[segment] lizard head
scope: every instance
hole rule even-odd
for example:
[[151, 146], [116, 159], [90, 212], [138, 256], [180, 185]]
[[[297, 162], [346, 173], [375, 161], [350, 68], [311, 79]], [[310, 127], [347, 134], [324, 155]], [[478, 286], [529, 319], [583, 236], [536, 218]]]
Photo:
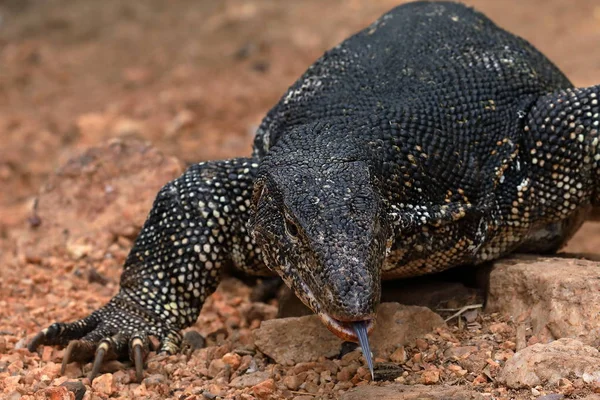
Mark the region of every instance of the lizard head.
[[250, 229], [269, 267], [277, 272], [301, 300], [316, 313], [330, 330], [344, 340], [359, 341], [354, 327], [358, 321], [370, 331], [372, 327], [376, 307], [380, 300], [380, 286], [381, 266], [385, 257], [388, 229], [384, 216], [384, 206], [379, 195], [375, 189], [366, 163], [361, 161], [329, 159], [325, 160], [304, 161], [299, 163], [290, 162], [270, 163], [259, 171], [253, 194], [253, 211], [250, 223]]

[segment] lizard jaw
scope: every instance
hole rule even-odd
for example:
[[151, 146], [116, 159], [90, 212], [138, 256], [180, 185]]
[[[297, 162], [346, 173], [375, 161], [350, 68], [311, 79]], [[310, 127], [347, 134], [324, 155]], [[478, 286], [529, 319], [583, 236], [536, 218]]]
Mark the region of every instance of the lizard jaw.
[[324, 313], [318, 313], [319, 317], [326, 327], [333, 333], [341, 339], [345, 341], [349, 341], [359, 343], [359, 339], [357, 335], [353, 326], [353, 322], [358, 322], [360, 321], [366, 324], [367, 333], [369, 334], [372, 332], [374, 325], [374, 320], [372, 319], [361, 320], [351, 321], [344, 321], [338, 320]]

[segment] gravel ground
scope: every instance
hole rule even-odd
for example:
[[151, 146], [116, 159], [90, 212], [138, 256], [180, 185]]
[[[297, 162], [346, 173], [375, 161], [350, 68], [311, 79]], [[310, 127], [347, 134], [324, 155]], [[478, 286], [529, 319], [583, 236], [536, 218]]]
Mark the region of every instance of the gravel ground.
[[[191, 329], [207, 337], [207, 347], [185, 354], [167, 357], [150, 355], [143, 383], [133, 383], [132, 366], [114, 361], [92, 384], [84, 378], [91, 365], [70, 364], [64, 377], [59, 373], [63, 350], [46, 346], [31, 354], [24, 347], [28, 338], [50, 323], [83, 317], [106, 302], [117, 290], [121, 266], [158, 188], [192, 162], [249, 154], [253, 128], [286, 88], [320, 54], [401, 1], [244, 1], [129, 1], [11, 0], [0, 2], [0, 136], [0, 263], [0, 397], [10, 399], [72, 398], [66, 384], [79, 393], [74, 381], [84, 384], [84, 398], [168, 398], [179, 399], [228, 398], [338, 398], [356, 386], [389, 386], [391, 382], [371, 382], [359, 351], [290, 366], [278, 364], [257, 349], [253, 334], [263, 321], [276, 317], [278, 302], [263, 303], [250, 301], [251, 287], [233, 278], [226, 280], [205, 305], [197, 323]], [[401, 384], [452, 385], [496, 399], [532, 399], [554, 392], [577, 398], [595, 391], [595, 387], [577, 379], [566, 379], [551, 389], [538, 387], [517, 391], [499, 385], [496, 378], [503, 363], [513, 355], [522, 336], [517, 335], [521, 322], [501, 315], [472, 312], [412, 341], [378, 362], [393, 363], [386, 375]], [[600, 5], [594, 0], [506, 0], [469, 0], [505, 28], [529, 39], [559, 65], [578, 86], [600, 82]], [[568, 251], [595, 253], [600, 239], [598, 225], [589, 224], [572, 240]], [[525, 345], [535, 344], [540, 338], [527, 334]]]

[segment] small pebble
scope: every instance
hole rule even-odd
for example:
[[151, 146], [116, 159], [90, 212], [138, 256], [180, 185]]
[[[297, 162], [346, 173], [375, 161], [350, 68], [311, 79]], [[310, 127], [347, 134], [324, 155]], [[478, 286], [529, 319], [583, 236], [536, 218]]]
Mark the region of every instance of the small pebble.
[[566, 395], [555, 393], [551, 394], [548, 394], [537, 398], [536, 400], [562, 400], [566, 397], [564, 396]]
[[260, 399], [266, 399], [271, 397], [276, 390], [276, 386], [273, 379], [270, 378], [252, 387], [252, 392]]
[[69, 381], [62, 383], [60, 386], [66, 387], [69, 391], [73, 393], [75, 397], [75, 400], [81, 400], [85, 394], [86, 392], [86, 388], [81, 381]]
[[92, 388], [96, 391], [102, 394], [109, 396], [113, 394], [114, 390], [114, 378], [111, 373], [107, 373], [99, 376], [94, 379], [92, 383]]
[[423, 371], [421, 376], [421, 380], [423, 384], [434, 384], [440, 381], [440, 374], [439, 370], [435, 369], [432, 369]]
[[402, 363], [406, 362], [407, 358], [406, 349], [402, 346], [401, 346], [393, 352], [390, 356], [390, 360], [396, 363], [402, 364]]
[[234, 370], [235, 370], [239, 367], [241, 363], [241, 359], [240, 355], [233, 353], [226, 353], [221, 359], [224, 363], [228, 365]]

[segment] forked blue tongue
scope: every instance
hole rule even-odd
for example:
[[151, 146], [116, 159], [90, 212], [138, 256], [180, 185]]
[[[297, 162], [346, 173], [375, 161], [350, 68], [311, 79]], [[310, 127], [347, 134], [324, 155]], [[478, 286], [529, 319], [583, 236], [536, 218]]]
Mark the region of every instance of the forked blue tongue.
[[374, 371], [372, 357], [369, 344], [367, 332], [367, 325], [365, 321], [360, 321], [356, 322], [352, 322], [352, 326], [357, 336], [364, 356], [371, 374], [372, 380], [374, 380]]

